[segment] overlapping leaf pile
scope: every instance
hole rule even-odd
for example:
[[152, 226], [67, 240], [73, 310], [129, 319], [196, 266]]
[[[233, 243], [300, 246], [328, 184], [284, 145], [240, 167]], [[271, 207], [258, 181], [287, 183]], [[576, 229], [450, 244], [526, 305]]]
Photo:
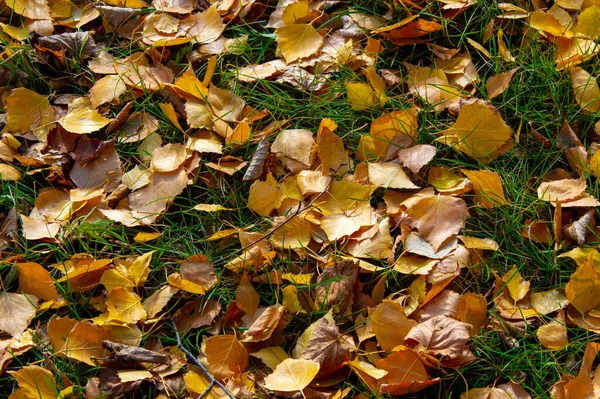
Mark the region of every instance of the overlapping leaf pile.
[[[0, 175], [3, 181], [18, 181], [42, 174], [49, 186], [37, 190], [33, 207], [16, 207], [3, 216], [0, 232], [0, 255], [11, 268], [0, 296], [0, 371], [9, 370], [18, 386], [10, 398], [106, 397], [129, 396], [143, 387], [157, 397], [252, 397], [272, 394], [283, 397], [338, 398], [359, 394], [347, 382], [359, 383], [374, 394], [405, 395], [436, 385], [448, 371], [476, 361], [471, 340], [486, 329], [513, 343], [525, 329], [535, 328], [541, 345], [556, 351], [569, 345], [566, 324], [600, 333], [600, 254], [588, 245], [596, 232], [594, 208], [600, 204], [588, 191], [585, 176], [600, 174], [595, 144], [587, 148], [566, 122], [555, 144], [530, 126], [530, 134], [544, 146], [559, 145], [571, 170], [551, 170], [536, 183], [538, 198], [554, 207], [553, 220], [528, 220], [521, 234], [532, 242], [561, 249], [576, 246], [559, 256], [572, 258], [579, 266], [563, 289], [537, 290], [516, 265], [507, 272], [493, 269], [494, 289], [484, 296], [452, 285], [459, 275], [478, 276], [493, 251], [503, 250], [493, 237], [474, 237], [463, 232], [469, 217], [512, 204], [503, 189], [502, 176], [486, 167], [515, 148], [522, 130], [507, 125], [501, 112], [478, 91], [479, 75], [469, 50], [493, 58], [484, 45], [494, 36], [505, 70], [484, 82], [489, 100], [502, 95], [519, 69], [504, 39], [502, 20], [524, 20], [525, 40], [542, 40], [555, 47], [556, 70], [569, 70], [574, 96], [584, 113], [600, 112], [600, 88], [591, 73], [578, 66], [598, 53], [600, 5], [597, 1], [557, 1], [549, 10], [539, 1], [532, 10], [504, 2], [497, 7], [503, 12], [487, 27], [482, 44], [468, 38], [469, 48], [448, 48], [434, 43], [445, 28], [420, 1], [385, 15], [368, 15], [335, 1], [281, 0], [273, 7], [255, 0], [200, 2], [185, 0], [77, 2], [63, 0], [7, 2], [13, 17], [0, 25], [6, 42], [2, 59], [14, 58], [21, 44], [34, 43], [35, 62], [57, 69], [65, 68], [76, 58], [87, 70], [74, 81], [53, 79], [53, 96], [13, 84], [28, 79], [2, 69], [4, 125], [0, 142]], [[247, 209], [271, 225], [263, 230], [239, 225], [216, 233], [207, 240], [240, 246], [217, 261], [201, 254], [172, 262], [147, 251], [141, 255], [71, 254], [71, 258], [31, 262], [17, 242], [70, 242], [73, 228], [95, 223], [119, 223], [136, 231], [136, 243], [158, 240], [162, 233], [145, 229], [160, 223], [174, 200], [193, 185], [223, 190], [231, 180], [247, 182]], [[321, 119], [319, 129], [288, 128], [290, 121], [249, 105], [224, 82], [216, 85], [218, 58], [236, 54], [249, 38], [231, 37], [229, 27], [251, 22], [274, 34], [278, 58], [236, 69], [236, 85], [271, 80], [318, 96], [328, 91], [340, 71], [354, 71], [354, 78], [344, 80], [347, 102], [354, 111], [381, 110], [353, 146], [333, 116], [310, 115]], [[589, 344], [577, 376], [566, 376], [551, 389], [555, 398], [596, 397], [598, 389], [591, 372], [598, 345]], [[431, 59], [419, 65], [404, 63], [404, 71], [380, 68], [378, 55], [384, 47], [426, 44]], [[530, 398], [515, 380], [488, 387], [474, 387], [461, 398]], [[97, 367], [99, 371], [82, 386], [49, 371], [65, 361]], [[437, 142], [424, 143], [421, 113], [447, 113], [453, 121], [437, 131]], [[444, 22], [471, 11], [477, 1], [439, 0], [434, 8]], [[450, 148], [482, 165], [477, 169], [452, 168], [437, 162], [439, 148]], [[124, 54], [99, 43], [108, 36], [127, 42], [134, 49]], [[236, 204], [199, 204], [193, 208], [200, 212], [228, 211]], [[219, 284], [235, 292], [235, 299], [227, 303], [211, 295]], [[16, 365], [32, 349], [45, 352], [44, 360], [27, 365]], [[395, 110], [385, 108], [393, 95], [408, 99], [412, 106]], [[192, 50], [183, 67], [171, 55], [188, 44]], [[189, 346], [179, 338], [203, 328], [203, 339]], [[138, 104], [146, 100], [159, 104], [160, 114], [148, 112]], [[287, 271], [273, 265], [286, 259], [295, 261]], [[389, 279], [401, 278], [402, 288], [390, 291]], [[156, 332], [177, 340], [148, 340]], [[150, 275], [159, 275], [160, 286], [150, 282]], [[253, 148], [253, 153], [235, 152], [240, 148]], [[490, 306], [499, 317], [488, 319]], [[271, 295], [258, 292], [268, 284]]]

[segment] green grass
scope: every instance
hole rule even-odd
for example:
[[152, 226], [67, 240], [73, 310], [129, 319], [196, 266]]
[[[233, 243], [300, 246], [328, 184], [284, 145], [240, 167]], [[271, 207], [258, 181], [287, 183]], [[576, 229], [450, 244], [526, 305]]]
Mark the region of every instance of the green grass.
[[[505, 39], [516, 61], [507, 63], [499, 55], [494, 36], [486, 46], [494, 57], [490, 60], [468, 45], [467, 38], [480, 42], [487, 23], [500, 13], [494, 1], [484, 0], [452, 20], [443, 19], [434, 1], [424, 10], [444, 25], [444, 34], [434, 35], [436, 44], [468, 48], [480, 76], [476, 96], [486, 100], [485, 81], [494, 74], [519, 67], [507, 91], [491, 101], [515, 132], [522, 122], [519, 143], [512, 151], [486, 166], [433, 140], [456, 119], [446, 112], [436, 113], [428, 106], [419, 114], [419, 143], [436, 145], [438, 152], [431, 165], [443, 165], [458, 169], [489, 169], [501, 175], [506, 196], [510, 204], [490, 210], [477, 207], [468, 199], [470, 216], [464, 231], [465, 235], [494, 239], [500, 246], [499, 251], [489, 254], [486, 262], [462, 273], [449, 287], [458, 292], [489, 293], [494, 282], [493, 272], [503, 274], [515, 265], [526, 279], [531, 280], [533, 292], [563, 287], [575, 269], [574, 262], [555, 257], [560, 253], [553, 246], [532, 243], [521, 235], [527, 219], [552, 220], [553, 207], [537, 198], [536, 189], [545, 173], [557, 168], [570, 169], [560, 150], [543, 148], [529, 133], [529, 122], [554, 144], [564, 120], [578, 128], [582, 142], [588, 148], [594, 139], [593, 128], [599, 116], [582, 112], [573, 95], [568, 71], [557, 71], [552, 60], [554, 47], [538, 37], [521, 47], [522, 34], [509, 35], [524, 28], [523, 20], [505, 20]], [[174, 202], [154, 226], [142, 228], [130, 228], [108, 221], [89, 223], [74, 219], [57, 242], [27, 241], [20, 237], [13, 250], [28, 260], [48, 265], [64, 261], [77, 253], [87, 253], [99, 258], [118, 258], [153, 251], [152, 272], [146, 286], [157, 287], [165, 283], [165, 276], [177, 270], [178, 261], [199, 253], [214, 261], [220, 281], [206, 297], [220, 301], [224, 309], [234, 298], [238, 278], [222, 266], [238, 254], [239, 243], [234, 238], [208, 242], [207, 237], [223, 229], [250, 227], [250, 231], [266, 232], [271, 226], [271, 220], [252, 213], [246, 206], [250, 184], [241, 181], [242, 172], [225, 178], [220, 187], [212, 188], [203, 183], [200, 177], [209, 177], [213, 171], [201, 165], [201, 175]], [[388, 93], [389, 101], [384, 107], [363, 111], [354, 111], [347, 101], [345, 83], [365, 80], [355, 71], [345, 68], [326, 76], [330, 88], [322, 95], [295, 90], [287, 84], [269, 81], [241, 84], [236, 79], [236, 68], [275, 59], [276, 40], [271, 30], [256, 22], [230, 24], [226, 31], [227, 38], [248, 35], [248, 44], [240, 49], [241, 54], [221, 56], [213, 82], [218, 87], [234, 91], [251, 106], [268, 112], [269, 120], [289, 120], [288, 128], [308, 129], [316, 133], [322, 118], [329, 117], [339, 124], [338, 133], [348, 150], [355, 150], [361, 135], [368, 133], [371, 121], [385, 112], [409, 107], [414, 99], [398, 89]], [[456, 398], [468, 388], [483, 387], [515, 380], [534, 397], [550, 397], [549, 388], [565, 374], [576, 375], [587, 342], [598, 340], [593, 333], [574, 327], [569, 328], [569, 347], [560, 351], [551, 351], [541, 346], [535, 334], [537, 326], [527, 326], [511, 340], [503, 334], [488, 328], [472, 339], [470, 347], [478, 360], [457, 370], [445, 369], [432, 374], [441, 378], [441, 383], [405, 398]], [[64, 70], [34, 62], [31, 42], [12, 48], [15, 54], [0, 62], [0, 66], [13, 74], [7, 86], [29, 88], [43, 94], [86, 93], [87, 89], [76, 83], [76, 77], [93, 76], [79, 59], [67, 60]], [[52, 348], [40, 341], [35, 348], [13, 360], [7, 370], [15, 370], [27, 364], [38, 364], [50, 368], [81, 388], [99, 369], [52, 355]], [[0, 215], [14, 208], [20, 213], [28, 215], [40, 189], [59, 184], [47, 181], [44, 173], [36, 173], [16, 182], [0, 181]], [[379, 55], [377, 69], [400, 69], [402, 79], [407, 80], [401, 62], [429, 66], [432, 62], [430, 52], [424, 44], [398, 47], [384, 41], [385, 50]], [[160, 121], [159, 131], [164, 142], [182, 143], [188, 137], [167, 120], [157, 104], [164, 101], [157, 92], [135, 99], [134, 111], [150, 113]], [[71, 306], [37, 313], [32, 323], [42, 325], [54, 315], [79, 319], [94, 317], [99, 314], [85, 305], [101, 290], [93, 290], [81, 295], [65, 294]], [[286, 350], [293, 347], [296, 337], [325, 312], [316, 311], [311, 314], [295, 316], [284, 332], [292, 338], [284, 345]], [[116, 58], [144, 49], [140, 45], [108, 34], [102, 38]], [[273, 270], [298, 272], [312, 268], [309, 260], [291, 256], [273, 261]], [[144, 334], [143, 342], [159, 342], [166, 346], [176, 344], [170, 325], [166, 323]], [[261, 296], [261, 307], [276, 304], [281, 294], [277, 284], [264, 282], [255, 285]], [[11, 262], [0, 261], [0, 274], [4, 290], [14, 292], [18, 285]], [[414, 278], [387, 271], [387, 295], [407, 287]], [[117, 147], [125, 170], [137, 163], [137, 145], [118, 143]], [[173, 65], [184, 68], [195, 49], [190, 44], [171, 48]], [[196, 354], [208, 327], [190, 331], [183, 338], [184, 345]], [[373, 4], [352, 0], [353, 9], [369, 13], [376, 10], [382, 14], [388, 11], [387, 2], [376, 0]], [[219, 203], [236, 210], [215, 214], [199, 212], [192, 208], [199, 203]], [[360, 393], [375, 398], [357, 378], [351, 376], [341, 387], [352, 387], [351, 397]], [[160, 239], [146, 243], [135, 243], [133, 238], [140, 230], [162, 232]], [[247, 144], [231, 150], [227, 154], [250, 160], [256, 146]], [[17, 386], [9, 374], [0, 375], [1, 399]], [[60, 73], [74, 79], [56, 91], [48, 79]], [[595, 76], [600, 72], [600, 61], [595, 57], [580, 65]], [[600, 198], [600, 188], [596, 178], [586, 175], [589, 193]], [[367, 287], [374, 287], [380, 275], [360, 276]], [[189, 295], [170, 306], [170, 314], [195, 296]], [[144, 384], [136, 397], [151, 397], [151, 388]], [[502, 320], [490, 303], [488, 320]], [[206, 63], [197, 63], [197, 74], [202, 80]], [[352, 331], [356, 326], [341, 324], [341, 330]], [[396, 8], [394, 22], [405, 16]], [[207, 155], [201, 162], [213, 161], [219, 157]], [[314, 286], [299, 286], [300, 291], [314, 290]], [[10, 44], [3, 38], [0, 47], [5, 48]], [[84, 397], [79, 388], [74, 397]], [[110, 111], [113, 117], [120, 108]]]

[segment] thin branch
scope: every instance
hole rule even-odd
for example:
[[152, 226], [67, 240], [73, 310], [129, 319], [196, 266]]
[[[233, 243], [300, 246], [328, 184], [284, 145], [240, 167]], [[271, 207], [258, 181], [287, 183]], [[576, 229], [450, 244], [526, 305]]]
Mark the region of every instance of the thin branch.
[[[305, 211], [310, 209], [317, 200], [326, 193], [327, 193], [331, 184], [335, 178], [335, 172], [331, 179], [323, 190], [305, 206], [301, 207], [301, 203], [298, 204], [298, 207], [294, 213], [290, 215], [287, 219], [278, 226], [262, 236], [243, 247], [234, 251], [234, 252], [225, 257], [223, 257], [214, 262], [216, 264], [223, 261], [228, 258], [229, 258], [238, 253], [242, 253], [255, 245], [261, 241], [267, 239], [297, 216]], [[340, 167], [345, 165], [343, 163]]]
[[224, 391], [226, 395], [230, 397], [231, 399], [235, 399], [235, 396], [219, 381], [214, 377], [212, 375], [200, 361], [188, 350], [183, 346], [180, 335], [177, 329], [176, 325], [172, 316], [170, 316], [170, 320], [174, 330], [178, 348], [187, 355], [194, 365], [201, 369], [210, 381], [209, 385], [205, 390], [198, 398], [198, 399], [202, 398], [210, 392], [215, 385], [216, 385]]

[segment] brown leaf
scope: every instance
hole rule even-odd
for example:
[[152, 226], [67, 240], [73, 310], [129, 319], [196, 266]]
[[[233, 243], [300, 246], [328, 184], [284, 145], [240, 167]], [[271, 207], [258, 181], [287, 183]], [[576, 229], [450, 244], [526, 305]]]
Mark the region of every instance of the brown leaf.
[[407, 318], [401, 305], [394, 301], [388, 300], [383, 300], [381, 304], [369, 311], [369, 318], [371, 326], [371, 331], [374, 333], [381, 348], [387, 351], [391, 350], [398, 345], [402, 345], [405, 338], [411, 329], [417, 325], [415, 321]]
[[218, 277], [215, 272], [212, 263], [207, 257], [201, 254], [197, 254], [187, 259], [180, 264], [180, 274], [175, 273], [168, 277], [170, 284], [185, 291], [203, 295], [215, 285], [218, 281]]
[[316, 361], [320, 366], [317, 377], [327, 376], [343, 367], [344, 363], [352, 359], [353, 344], [349, 336], [341, 335], [330, 310], [325, 316], [310, 325], [300, 336], [293, 351], [293, 356], [296, 358], [307, 359]]
[[408, 210], [408, 216], [412, 227], [417, 229], [422, 236], [433, 245], [434, 250], [438, 250], [448, 238], [459, 233], [469, 215], [466, 204], [463, 199], [440, 195], [436, 195], [423, 198], [414, 203]]
[[203, 350], [207, 357], [210, 370], [217, 379], [225, 379], [241, 373], [245, 371], [249, 364], [248, 353], [244, 345], [239, 341], [235, 335], [219, 335], [208, 338], [204, 341], [205, 349]]
[[264, 309], [248, 329], [244, 333], [244, 342], [257, 342], [269, 339], [281, 321], [285, 310], [283, 306], [277, 304]]
[[472, 326], [444, 316], [436, 316], [412, 328], [408, 333], [404, 341], [408, 346], [417, 348], [435, 356], [443, 356], [451, 359], [461, 357], [464, 355], [467, 343], [471, 336], [470, 333]]
[[323, 267], [323, 271], [319, 276], [317, 280], [317, 285], [315, 289], [316, 301], [318, 303], [326, 309], [334, 308], [337, 312], [344, 312], [348, 306], [352, 303], [352, 294], [354, 285], [357, 280], [358, 267], [355, 261], [351, 260], [346, 260]]

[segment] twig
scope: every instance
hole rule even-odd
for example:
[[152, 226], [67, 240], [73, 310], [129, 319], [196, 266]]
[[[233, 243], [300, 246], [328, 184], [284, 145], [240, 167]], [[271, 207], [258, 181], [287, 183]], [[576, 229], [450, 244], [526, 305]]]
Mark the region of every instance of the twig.
[[214, 262], [215, 264], [221, 262], [237, 253], [242, 253], [248, 249], [255, 245], [261, 241], [268, 238], [288, 223], [295, 217], [307, 210], [310, 209], [317, 200], [326, 193], [327, 193], [331, 184], [335, 178], [333, 175], [331, 179], [323, 190], [304, 207], [301, 207], [301, 203], [298, 204], [297, 210], [278, 226], [262, 236], [243, 247], [234, 251], [233, 253]]
[[185, 353], [192, 363], [202, 370], [206, 376], [210, 381], [209, 385], [201, 395], [196, 399], [201, 399], [209, 393], [215, 385], [216, 385], [224, 391], [226, 395], [230, 397], [231, 399], [235, 399], [235, 396], [219, 381], [214, 377], [212, 375], [200, 361], [188, 350], [183, 346], [180, 336], [173, 318], [174, 317], [170, 316], [170, 320], [174, 330], [178, 348]]

